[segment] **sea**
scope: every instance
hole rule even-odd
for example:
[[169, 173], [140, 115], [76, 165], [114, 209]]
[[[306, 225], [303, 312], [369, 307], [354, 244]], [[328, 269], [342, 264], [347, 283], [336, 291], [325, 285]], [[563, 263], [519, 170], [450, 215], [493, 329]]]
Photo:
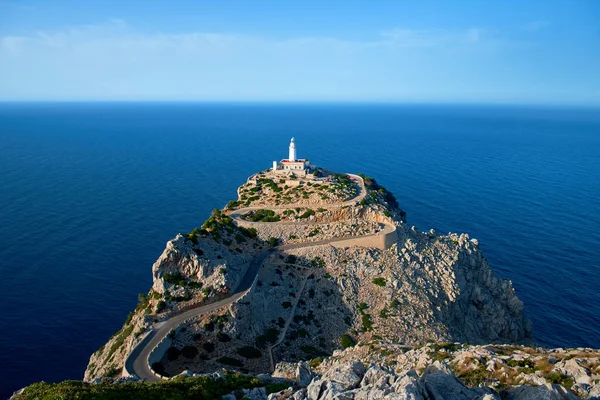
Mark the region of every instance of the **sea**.
[[540, 347], [600, 347], [600, 109], [550, 106], [292, 103], [66, 103], [0, 103], [0, 399], [31, 382], [82, 379], [89, 357], [117, 331], [136, 304], [138, 293], [147, 293], [152, 284], [151, 267], [169, 239], [202, 224], [213, 208], [220, 208], [236, 196], [236, 189], [251, 173], [271, 167], [272, 161], [286, 158], [291, 137], [296, 139], [298, 156], [334, 171], [367, 174], [392, 191], [407, 214], [409, 224], [424, 230], [435, 229], [438, 233], [465, 232], [476, 239], [497, 276], [511, 280], [533, 323], [535, 338]]

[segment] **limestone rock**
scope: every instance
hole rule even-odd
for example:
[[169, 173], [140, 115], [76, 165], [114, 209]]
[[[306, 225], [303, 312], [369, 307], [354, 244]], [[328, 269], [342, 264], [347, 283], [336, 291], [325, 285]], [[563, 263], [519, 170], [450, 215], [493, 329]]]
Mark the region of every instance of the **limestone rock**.
[[509, 391], [508, 400], [575, 400], [579, 398], [561, 386], [557, 385], [546, 384], [542, 386], [534, 386], [524, 385], [513, 389]]
[[302, 386], [300, 387], [305, 387], [309, 385], [313, 378], [313, 374], [310, 368], [306, 362], [301, 362], [297, 364], [295, 378], [297, 385]]

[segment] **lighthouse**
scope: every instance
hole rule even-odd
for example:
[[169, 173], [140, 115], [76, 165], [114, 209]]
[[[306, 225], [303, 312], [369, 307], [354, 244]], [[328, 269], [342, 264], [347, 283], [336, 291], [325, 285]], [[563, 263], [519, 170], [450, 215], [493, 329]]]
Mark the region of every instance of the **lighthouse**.
[[309, 159], [297, 159], [295, 138], [292, 137], [289, 146], [289, 156], [287, 159], [283, 159], [278, 163], [274, 160], [271, 170], [272, 172], [288, 175], [298, 175], [305, 176], [309, 173], [310, 169]]
[[291, 162], [295, 162], [296, 160], [296, 149], [295, 140], [293, 136], [292, 138], [289, 147], [289, 154], [288, 161]]

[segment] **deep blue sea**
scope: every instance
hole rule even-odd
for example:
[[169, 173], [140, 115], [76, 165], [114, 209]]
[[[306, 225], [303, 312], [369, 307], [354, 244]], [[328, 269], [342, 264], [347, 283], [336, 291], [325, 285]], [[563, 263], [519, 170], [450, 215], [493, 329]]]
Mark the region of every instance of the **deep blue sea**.
[[600, 347], [600, 109], [486, 106], [444, 106], [293, 104], [94, 103], [14, 104], [0, 104], [0, 293], [3, 297], [0, 332], [0, 399], [31, 382], [81, 379], [89, 356], [120, 328], [138, 295], [151, 287], [151, 266], [171, 237], [200, 225], [214, 207], [224, 206], [247, 176], [286, 156], [290, 137], [296, 137], [299, 156], [336, 171], [364, 172], [394, 192], [412, 225], [441, 232], [466, 232], [476, 238], [497, 275], [512, 281], [533, 322], [537, 343], [547, 346]]

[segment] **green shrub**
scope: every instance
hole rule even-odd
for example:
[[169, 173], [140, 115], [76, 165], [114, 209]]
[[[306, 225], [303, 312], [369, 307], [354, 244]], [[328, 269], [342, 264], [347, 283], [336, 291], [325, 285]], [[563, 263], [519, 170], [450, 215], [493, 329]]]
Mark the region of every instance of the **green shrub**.
[[373, 324], [371, 318], [371, 317], [369, 314], [363, 313], [361, 317], [363, 331], [367, 332], [372, 331], [372, 328]]
[[269, 246], [273, 248], [277, 246], [279, 241], [278, 239], [274, 237], [270, 237], [269, 240]]
[[128, 315], [124, 325], [127, 325], [131, 322], [134, 315], [134, 312], [130, 312]]
[[166, 355], [168, 360], [171, 361], [177, 360], [180, 356], [181, 355], [181, 351], [175, 347], [169, 347], [169, 348]]
[[166, 282], [176, 285], [180, 286], [184, 286], [186, 285], [186, 281], [179, 271], [175, 271], [171, 273], [165, 273], [163, 276], [163, 280]]
[[241, 357], [252, 359], [259, 358], [262, 356], [262, 352], [258, 349], [252, 346], [245, 346], [238, 349], [237, 348], [237, 352]]
[[249, 220], [255, 222], [276, 222], [280, 221], [280, 217], [272, 210], [261, 209], [261, 210], [252, 211], [242, 216], [244, 219]]
[[340, 342], [343, 348], [346, 349], [346, 348], [355, 346], [356, 343], [354, 339], [348, 335], [346, 334], [344, 334], [340, 336]]
[[316, 357], [318, 358], [311, 359], [308, 364], [309, 364], [310, 367], [314, 369], [315, 368], [317, 367], [323, 362], [323, 358], [321, 357]]
[[228, 209], [233, 209], [239, 206], [240, 202], [238, 201], [230, 200], [232, 201], [229, 201], [226, 207]]
[[310, 357], [327, 356], [327, 354], [323, 351], [313, 346], [307, 345], [303, 345], [305, 346], [300, 346], [300, 349]]
[[288, 388], [293, 385], [290, 383], [275, 383], [271, 384], [266, 384], [266, 389], [268, 394], [275, 393], [277, 393]]
[[454, 352], [458, 350], [458, 346], [456, 344], [448, 342], [449, 343], [436, 343], [431, 346], [434, 351], [445, 350], [448, 352]]
[[277, 340], [279, 336], [279, 330], [275, 328], [268, 328], [263, 334], [257, 337], [256, 342], [257, 346], [260, 348], [265, 348], [268, 342], [269, 343], [275, 343]]
[[325, 263], [320, 257], [315, 257], [311, 262], [311, 266], [314, 268], [318, 267], [321, 268], [325, 267], [326, 264]]
[[242, 234], [243, 235], [249, 238], [256, 238], [258, 234], [256, 229], [254, 228], [237, 227]]
[[200, 282], [191, 281], [187, 282], [187, 287], [191, 289], [200, 289], [203, 287], [203, 283], [201, 282]]
[[298, 216], [298, 218], [303, 219], [307, 218], [313, 215], [315, 215], [315, 211], [311, 209], [307, 209], [304, 213]]
[[122, 346], [125, 340], [126, 339], [130, 336], [134, 328], [133, 324], [123, 328], [116, 334], [116, 338], [115, 340], [111, 346], [108, 353], [106, 357], [106, 359], [110, 359], [111, 357], [116, 351], [118, 349]]
[[547, 375], [547, 379], [552, 383], [561, 385], [570, 390], [574, 383], [573, 379], [567, 375], [557, 372], [552, 372]]
[[156, 305], [156, 313], [160, 313], [161, 312], [166, 308], [166, 304], [165, 301], [161, 300], [159, 300]]
[[119, 374], [120, 376], [121, 371], [120, 369], [114, 366], [112, 366], [102, 375], [105, 377], [117, 377]]
[[379, 286], [384, 287], [386, 286], [386, 280], [384, 278], [380, 277], [372, 280], [372, 284], [373, 283]]
[[244, 365], [240, 360], [230, 357], [221, 357], [216, 360], [216, 361], [223, 364], [232, 366], [237, 367], [241, 367]]
[[216, 336], [219, 341], [222, 342], [229, 342], [231, 341], [231, 337], [227, 334], [222, 332], [218, 332]]
[[386, 319], [387, 317], [388, 319], [388, 315], [389, 311], [385, 308], [381, 310], [379, 314], [380, 318]]
[[448, 359], [452, 357], [451, 356], [449, 353], [445, 352], [435, 352], [429, 354], [432, 360], [437, 361], [443, 361]]
[[188, 346], [190, 345], [186, 346], [181, 350], [181, 354], [186, 358], [191, 359], [195, 358], [199, 353], [198, 349], [194, 346]]
[[511, 367], [531, 368], [535, 368], [535, 363], [533, 360], [529, 359], [517, 360], [511, 359], [506, 362], [507, 365]]

